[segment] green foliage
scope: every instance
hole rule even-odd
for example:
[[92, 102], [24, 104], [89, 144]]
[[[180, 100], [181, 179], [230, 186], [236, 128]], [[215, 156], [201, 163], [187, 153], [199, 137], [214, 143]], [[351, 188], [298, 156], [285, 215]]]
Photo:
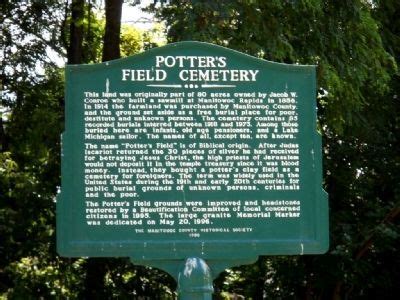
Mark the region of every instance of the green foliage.
[[[61, 112], [59, 108], [59, 103], [63, 96], [62, 80], [58, 71], [49, 74], [47, 79], [37, 85], [28, 83], [20, 84], [15, 101], [15, 106], [9, 119], [6, 130], [9, 137], [9, 152], [0, 153], [0, 163], [1, 167], [0, 178], [0, 219], [4, 225], [0, 227], [1, 244], [0, 277], [4, 278], [4, 282], [14, 281], [14, 285], [19, 285], [21, 281], [27, 280], [22, 274], [24, 269], [23, 265], [33, 265], [31, 269], [37, 269], [37, 257], [41, 257], [43, 261], [53, 259], [55, 254], [49, 255], [54, 249], [54, 195], [59, 184], [59, 133], [61, 129]], [[45, 274], [51, 270], [43, 266]], [[40, 274], [32, 273], [31, 275], [39, 276]], [[18, 273], [23, 277], [18, 279]]]
[[144, 31], [137, 28], [131, 25], [123, 24], [121, 30], [121, 46], [120, 44], [121, 52], [121, 56], [124, 57], [139, 53], [149, 49], [163, 45], [166, 42], [161, 38], [163, 29], [160, 24], [156, 24], [152, 29]]
[[53, 260], [49, 260], [46, 256], [42, 257], [30, 256], [19, 259], [20, 260], [9, 265], [6, 269], [12, 277], [15, 285], [4, 295], [11, 299], [19, 299], [27, 297], [34, 299], [42, 297], [50, 297], [56, 299], [64, 298], [77, 299], [80, 288], [81, 280], [83, 275], [81, 269], [83, 259], [66, 263], [57, 258]]
[[2, 104], [7, 101], [7, 105], [13, 101], [12, 92], [23, 82], [38, 82], [43, 78], [43, 74], [36, 71], [41, 68], [54, 67], [55, 63], [49, 58], [49, 54], [65, 56], [65, 49], [61, 41], [62, 37], [62, 27], [63, 19], [62, 15], [63, 9], [63, 4], [59, 1], [25, 1], [21, 3], [18, 1], [1, 1], [0, 7], [1, 13], [0, 41], [1, 49], [0, 60], [1, 64], [0, 81], [2, 100]]
[[379, 96], [388, 88], [387, 84], [394, 69], [394, 61], [383, 48], [376, 21], [371, 17], [370, 8], [364, 2], [356, 1], [350, 6], [344, 1], [246, 1], [171, 1], [171, 5], [162, 9], [159, 15], [167, 22], [169, 29], [168, 35], [169, 41], [198, 40], [219, 44], [270, 60], [287, 63], [318, 64], [318, 81], [321, 91], [325, 91], [321, 104], [326, 122], [334, 130], [341, 133], [347, 125], [358, 124], [361, 118], [360, 112], [365, 104], [365, 96], [363, 92], [367, 87]]
[[[169, 41], [197, 40], [215, 43], [273, 61], [317, 65], [319, 128], [323, 135], [324, 151], [325, 186], [330, 196], [331, 236], [331, 251], [328, 255], [313, 257], [273, 257], [260, 259], [257, 264], [232, 270], [220, 277], [217, 283], [218, 290], [244, 295], [248, 298], [259, 299], [265, 296], [274, 299], [361, 299], [365, 297], [391, 299], [398, 293], [399, 272], [396, 268], [400, 258], [395, 252], [399, 245], [400, 186], [399, 127], [400, 104], [398, 100], [399, 92], [399, 79], [396, 66], [399, 62], [399, 21], [400, 5], [398, 1], [357, 1], [321, 1], [317, 0], [277, 1], [246, 0], [230, 1], [171, 1], [171, 5], [161, 8], [157, 14], [167, 23]], [[385, 279], [377, 274], [384, 274]]]
[[124, 57], [129, 56], [135, 53], [138, 53], [143, 51], [143, 36], [142, 32], [138, 29], [132, 26], [128, 25], [122, 25], [121, 36], [121, 46], [120, 44], [121, 52], [121, 56]]

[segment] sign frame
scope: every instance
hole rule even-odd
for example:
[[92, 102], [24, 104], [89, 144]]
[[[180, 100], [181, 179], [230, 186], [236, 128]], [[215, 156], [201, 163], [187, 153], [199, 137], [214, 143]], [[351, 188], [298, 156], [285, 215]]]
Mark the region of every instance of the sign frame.
[[[61, 191], [57, 198], [57, 250], [61, 256], [76, 257], [86, 256], [95, 257], [130, 257], [135, 263], [153, 265], [169, 271], [176, 268], [176, 261], [182, 261], [189, 257], [196, 257], [213, 262], [217, 269], [222, 269], [228, 266], [256, 260], [259, 255], [288, 255], [321, 254], [327, 251], [329, 243], [328, 224], [328, 196], [322, 188], [322, 169], [321, 138], [316, 129], [316, 66], [292, 65], [270, 62], [219, 46], [198, 42], [181, 42], [153, 49], [137, 55], [99, 64], [87, 65], [66, 65], [66, 84], [65, 131], [62, 136], [62, 178]], [[85, 226], [82, 221], [80, 207], [77, 203], [86, 199], [81, 194], [83, 162], [82, 158], [82, 125], [81, 121], [83, 109], [79, 103], [83, 98], [82, 93], [88, 89], [87, 84], [97, 86], [97, 82], [102, 82], [102, 88], [108, 91], [120, 86], [116, 79], [108, 74], [110, 70], [133, 69], [159, 56], [182, 55], [226, 57], [229, 63], [249, 66], [260, 71], [261, 76], [266, 69], [270, 74], [277, 74], [274, 82], [287, 81], [286, 86], [299, 82], [303, 93], [297, 98], [308, 103], [299, 103], [301, 114], [309, 119], [300, 121], [299, 139], [303, 139], [300, 143], [301, 147], [306, 148], [300, 156], [307, 157], [306, 164], [299, 167], [307, 170], [301, 177], [303, 182], [301, 189], [303, 201], [307, 201], [306, 213], [308, 220], [290, 226], [291, 230], [296, 227], [297, 238], [290, 234], [283, 238], [275, 235], [261, 237], [260, 234], [241, 237], [231, 233], [228, 238], [214, 239], [207, 238], [188, 239], [176, 239], [170, 235], [168, 239], [158, 240], [151, 236], [145, 238], [135, 239], [135, 234], [130, 240], [126, 234], [119, 236], [115, 228], [101, 228], [96, 234], [96, 238], [92, 240], [91, 233], [92, 229], [81, 229]], [[133, 84], [140, 87], [143, 82], [129, 82], [125, 80], [122, 84]], [[186, 91], [196, 91], [195, 85], [186, 87]], [[172, 84], [177, 82], [176, 76], [166, 83]], [[248, 193], [253, 201], [258, 196]], [[284, 223], [277, 222], [274, 226], [285, 226]], [[271, 233], [274, 229], [267, 228], [266, 232]], [[118, 80], [122, 82], [124, 72]], [[100, 231], [104, 231], [102, 240]], [[258, 88], [263, 85], [258, 81]], [[239, 84], [254, 84], [248, 82]], [[304, 163], [300, 158], [300, 164]]]

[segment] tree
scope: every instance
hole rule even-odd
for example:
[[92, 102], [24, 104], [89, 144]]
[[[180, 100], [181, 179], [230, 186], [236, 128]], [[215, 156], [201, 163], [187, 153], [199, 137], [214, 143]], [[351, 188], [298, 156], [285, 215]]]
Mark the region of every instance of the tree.
[[[114, 296], [125, 297], [129, 295], [150, 295], [154, 290], [167, 295], [170, 291], [165, 283], [172, 281], [156, 272], [143, 275], [147, 268], [133, 268], [128, 259], [112, 259], [101, 262], [105, 271], [101, 273], [89, 272], [87, 259], [71, 259], [57, 257], [55, 245], [55, 197], [60, 184], [60, 135], [63, 129], [63, 105], [64, 85], [63, 70], [47, 55], [56, 53], [62, 59], [70, 58], [68, 63], [97, 62], [101, 59], [101, 42], [104, 30], [104, 23], [95, 16], [93, 3], [86, 3], [78, 0], [71, 3], [77, 10], [72, 17], [72, 7], [68, 2], [62, 3], [58, 1], [28, 1], [21, 3], [10, 1], [1, 2], [2, 13], [4, 13], [0, 38], [2, 45], [2, 68], [1, 73], [2, 95], [0, 110], [1, 117], [0, 138], [1, 145], [0, 152], [0, 298], [75, 298], [93, 294], [93, 288], [97, 288], [99, 297], [105, 298]], [[85, 280], [90, 277], [92, 281], [97, 281], [97, 286], [85, 284]]]
[[[158, 16], [167, 22], [169, 41], [197, 40], [215, 43], [273, 61], [317, 65], [319, 125], [324, 141], [324, 164], [326, 190], [330, 193], [331, 226], [331, 251], [324, 256], [260, 258], [256, 265], [231, 270], [220, 278], [218, 288], [256, 298], [266, 295], [271, 298], [318, 299], [362, 298], [366, 293], [389, 300], [398, 288], [399, 273], [394, 267], [399, 258], [394, 251], [399, 245], [399, 203], [398, 199], [399, 181], [398, 145], [399, 141], [398, 100], [398, 76], [395, 69], [398, 58], [399, 33], [394, 25], [398, 20], [394, 17], [400, 10], [396, 1], [377, 1], [373, 4], [362, 1], [343, 2], [333, 1], [205, 1], [188, 1], [171, 1], [169, 5], [158, 10]], [[385, 257], [391, 258], [390, 267]], [[385, 280], [376, 274], [385, 274]], [[371, 278], [366, 286], [365, 278]], [[222, 281], [231, 283], [221, 286]]]
[[[55, 259], [52, 249], [54, 234], [54, 196], [59, 185], [58, 171], [59, 167], [59, 133], [61, 129], [61, 114], [59, 103], [63, 96], [60, 73], [50, 71], [46, 74], [45, 69], [54, 70], [57, 64], [48, 57], [48, 53], [64, 56], [66, 52], [61, 44], [62, 13], [65, 6], [56, 1], [47, 3], [37, 1], [20, 3], [4, 0], [1, 4], [3, 18], [0, 37], [2, 46], [1, 59], [2, 63], [1, 76], [2, 96], [0, 108], [2, 112], [1, 128], [3, 145], [0, 152], [0, 265], [0, 293], [12, 296], [19, 292], [14, 287], [23, 282], [27, 283], [26, 277], [27, 272], [22, 276], [18, 270], [31, 270], [37, 261], [52, 267], [45, 273], [52, 276], [58, 272], [53, 266], [59, 266], [59, 260]], [[61, 285], [46, 286], [44, 276], [32, 274], [30, 283], [38, 288], [31, 290], [31, 295], [61, 291]], [[31, 285], [27, 284], [20, 292], [27, 294]], [[61, 13], [52, 15], [56, 11]]]

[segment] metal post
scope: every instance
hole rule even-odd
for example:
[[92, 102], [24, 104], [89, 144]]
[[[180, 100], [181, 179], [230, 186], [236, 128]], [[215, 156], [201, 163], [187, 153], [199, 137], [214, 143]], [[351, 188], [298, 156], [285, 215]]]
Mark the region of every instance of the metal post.
[[200, 258], [194, 257], [192, 258], [187, 258], [183, 266], [180, 270], [178, 276], [178, 294], [179, 300], [211, 300], [213, 291], [213, 282], [210, 269], [206, 262]]

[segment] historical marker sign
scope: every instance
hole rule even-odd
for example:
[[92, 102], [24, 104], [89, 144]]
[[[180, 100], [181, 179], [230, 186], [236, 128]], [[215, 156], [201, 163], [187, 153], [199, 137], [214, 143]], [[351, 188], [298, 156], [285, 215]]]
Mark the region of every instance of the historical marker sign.
[[58, 252], [66, 256], [128, 256], [138, 261], [183, 259], [192, 256], [212, 260], [255, 258], [259, 255], [324, 253], [328, 246], [327, 194], [322, 190], [321, 173], [321, 140], [316, 131], [315, 66], [286, 65], [261, 60], [226, 48], [198, 42], [184, 42], [165, 46], [134, 56], [101, 64], [66, 66], [66, 126], [62, 142], [62, 184], [57, 203], [58, 237]]

